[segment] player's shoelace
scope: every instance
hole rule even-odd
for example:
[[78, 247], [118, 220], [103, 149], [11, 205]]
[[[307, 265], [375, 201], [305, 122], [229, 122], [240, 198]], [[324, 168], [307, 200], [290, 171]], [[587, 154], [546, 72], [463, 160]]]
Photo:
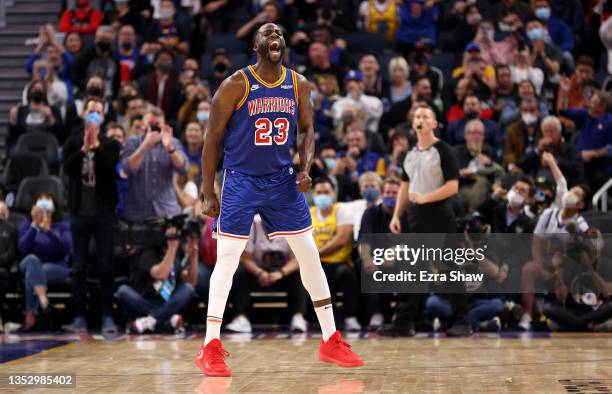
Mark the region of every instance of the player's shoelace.
[[217, 347], [212, 353], [211, 351], [211, 364], [224, 364], [224, 358], [226, 357], [230, 357], [230, 353], [221, 347]]

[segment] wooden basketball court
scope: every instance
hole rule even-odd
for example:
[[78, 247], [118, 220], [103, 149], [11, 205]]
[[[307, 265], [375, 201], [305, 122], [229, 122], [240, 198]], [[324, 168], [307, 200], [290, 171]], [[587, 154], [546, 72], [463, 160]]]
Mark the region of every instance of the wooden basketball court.
[[[386, 339], [375, 335], [355, 336], [347, 341], [366, 359], [366, 366], [359, 369], [344, 369], [317, 362], [318, 337], [310, 335], [289, 337], [285, 334], [261, 334], [252, 336], [225, 336], [224, 345], [233, 355], [227, 360], [234, 372], [233, 378], [206, 378], [193, 364], [193, 356], [203, 338], [193, 335], [182, 338], [171, 336], [118, 337], [113, 340], [105, 340], [99, 336], [2, 336], [4, 349], [25, 347], [27, 356], [19, 357], [19, 353], [3, 352], [0, 373], [76, 373], [76, 391], [103, 393], [293, 393], [507, 393], [612, 393], [612, 336], [608, 334], [560, 335], [537, 337], [521, 334], [475, 336], [471, 338], [452, 339], [424, 334], [412, 339]], [[51, 392], [48, 388], [8, 389], [0, 386], [1, 392]], [[37, 352], [37, 346], [46, 342], [59, 341], [55, 347]], [[71, 390], [52, 389], [52, 392], [66, 392]]]

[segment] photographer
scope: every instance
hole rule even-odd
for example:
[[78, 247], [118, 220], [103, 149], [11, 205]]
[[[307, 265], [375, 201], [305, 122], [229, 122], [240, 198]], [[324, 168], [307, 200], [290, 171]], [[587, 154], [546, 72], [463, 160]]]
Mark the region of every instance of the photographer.
[[83, 113], [84, 127], [82, 132], [73, 136], [66, 142], [64, 150], [64, 167], [69, 179], [69, 201], [74, 249], [74, 259], [72, 269], [72, 279], [75, 317], [67, 330], [74, 332], [87, 330], [85, 315], [87, 300], [87, 274], [90, 257], [90, 242], [94, 238], [97, 271], [100, 277], [101, 286], [102, 332], [117, 332], [117, 327], [112, 319], [114, 284], [114, 246], [113, 235], [114, 214], [117, 203], [117, 194], [115, 178], [115, 171], [119, 158], [119, 144], [114, 140], [101, 135], [101, 126], [104, 122], [104, 101], [96, 97], [90, 97], [85, 100]]
[[256, 291], [264, 289], [287, 291], [289, 307], [292, 315], [290, 326], [291, 332], [307, 332], [307, 322], [304, 318], [307, 306], [307, 298], [305, 290], [300, 280], [297, 261], [284, 238], [277, 238], [269, 239], [260, 216], [256, 215], [254, 220], [248, 242], [241, 257], [243, 267], [249, 275], [249, 286], [237, 286], [237, 290], [235, 308], [238, 314], [225, 328], [237, 332], [250, 332], [250, 324], [246, 316], [250, 305], [250, 291]]
[[194, 287], [198, 277], [198, 238], [189, 236], [186, 242], [186, 258], [178, 260], [177, 256], [181, 242], [176, 227], [169, 227], [165, 234], [167, 239], [165, 248], [160, 246], [144, 246], [140, 253], [136, 253], [130, 257], [130, 269], [129, 284], [120, 286], [115, 294], [121, 307], [125, 310], [130, 319], [134, 319], [132, 327], [134, 331], [140, 334], [146, 331], [155, 331], [159, 324], [168, 324], [175, 330], [179, 329], [182, 325], [181, 311], [188, 305], [195, 293]]
[[144, 120], [147, 130], [144, 135], [136, 135], [129, 138], [124, 148], [124, 153], [122, 165], [128, 176], [128, 187], [125, 199], [125, 219], [134, 222], [155, 218], [170, 217], [180, 214], [181, 209], [178, 203], [173, 183], [173, 176], [175, 172], [183, 175], [187, 174], [189, 164], [179, 141], [173, 137], [172, 128], [165, 123], [164, 113], [159, 108], [154, 107], [145, 115]]
[[[545, 282], [555, 281], [555, 292], [559, 300], [563, 301], [567, 297], [568, 291], [564, 282], [561, 251], [545, 247], [548, 241], [554, 240], [548, 235], [555, 234], [568, 234], [568, 228], [574, 229], [578, 232], [585, 232], [589, 229], [586, 220], [578, 213], [586, 207], [590, 190], [585, 184], [573, 187], [563, 195], [562, 208], [548, 208], [541, 214], [534, 231], [534, 236], [532, 244], [532, 260], [523, 266], [521, 276], [521, 286], [523, 314], [518, 326], [528, 332], [531, 328], [534, 301], [535, 283], [538, 279]], [[568, 238], [561, 238], [562, 242], [568, 240]]]

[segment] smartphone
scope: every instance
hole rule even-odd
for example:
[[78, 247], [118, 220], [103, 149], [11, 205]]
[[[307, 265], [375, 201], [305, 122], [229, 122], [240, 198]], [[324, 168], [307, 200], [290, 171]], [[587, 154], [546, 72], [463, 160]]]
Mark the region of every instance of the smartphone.
[[160, 126], [157, 124], [151, 124], [150, 127], [150, 131], [153, 132], [160, 132], [161, 130]]

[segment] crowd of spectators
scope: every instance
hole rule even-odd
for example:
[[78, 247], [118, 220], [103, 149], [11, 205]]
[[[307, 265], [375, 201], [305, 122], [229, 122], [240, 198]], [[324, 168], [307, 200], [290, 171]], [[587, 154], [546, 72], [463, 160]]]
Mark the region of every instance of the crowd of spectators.
[[[23, 90], [22, 102], [9, 111], [9, 155], [16, 155], [19, 138], [33, 132], [53, 134], [61, 147], [61, 168], [66, 180], [67, 199], [47, 192], [35, 196], [29, 215], [16, 229], [9, 222], [11, 204], [0, 200], [0, 306], [7, 291], [15, 287], [10, 275], [12, 264], [18, 266], [25, 315], [22, 329], [35, 329], [39, 318], [54, 314], [46, 289], [56, 283], [71, 282], [73, 320], [66, 328], [76, 332], [87, 330], [87, 278], [92, 266], [100, 281], [102, 330], [117, 331], [115, 299], [137, 333], [181, 326], [185, 309], [195, 299], [205, 302], [216, 254], [211, 219], [199, 213], [200, 158], [212, 97], [224, 78], [253, 60], [252, 37], [259, 26], [270, 21], [281, 25], [287, 45], [283, 63], [309, 78], [315, 119], [316, 157], [310, 173], [315, 183], [308, 195], [320, 258], [334, 294], [342, 292], [341, 316], [345, 330], [375, 329], [392, 318], [391, 295], [360, 295], [361, 260], [356, 250], [363, 233], [388, 233], [407, 152], [417, 147], [412, 123], [416, 107], [429, 106], [437, 119], [436, 137], [451, 145], [458, 164], [459, 194], [452, 199], [455, 214], [483, 232], [545, 234], [565, 231], [566, 223], [577, 223], [580, 231], [593, 231], [580, 213], [589, 208], [590, 197], [612, 177], [612, 95], [608, 92], [612, 70], [612, 0], [450, 0], [324, 0], [238, 1], [214, 0], [68, 0], [56, 26], [43, 25], [25, 68], [31, 78]], [[523, 295], [512, 297], [478, 297], [470, 301], [470, 322], [474, 330], [500, 330], [505, 323], [529, 330], [536, 314], [544, 314], [554, 329], [612, 330], [610, 299], [612, 283], [601, 277], [597, 304], [566, 306], [567, 289], [559, 278], [560, 258], [535, 253], [514, 270], [502, 263], [489, 274], [501, 283], [509, 275], [521, 275]], [[305, 332], [309, 310], [295, 260], [285, 240], [269, 240], [262, 222], [256, 217], [231, 296], [233, 309], [227, 330], [251, 332], [250, 290], [274, 289], [288, 292], [290, 329]], [[170, 226], [162, 243], [129, 250], [129, 279], [117, 288], [115, 268], [118, 223], [135, 224], [185, 213], [198, 223], [202, 237], [183, 239]], [[452, 305], [443, 294], [422, 294], [418, 313], [437, 329], [447, 327]], [[557, 281], [555, 298], [539, 309], [534, 302], [535, 280]], [[380, 41], [368, 48], [365, 34]], [[226, 45], [210, 45], [219, 36]], [[452, 64], [440, 64], [440, 59], [452, 59]]]

